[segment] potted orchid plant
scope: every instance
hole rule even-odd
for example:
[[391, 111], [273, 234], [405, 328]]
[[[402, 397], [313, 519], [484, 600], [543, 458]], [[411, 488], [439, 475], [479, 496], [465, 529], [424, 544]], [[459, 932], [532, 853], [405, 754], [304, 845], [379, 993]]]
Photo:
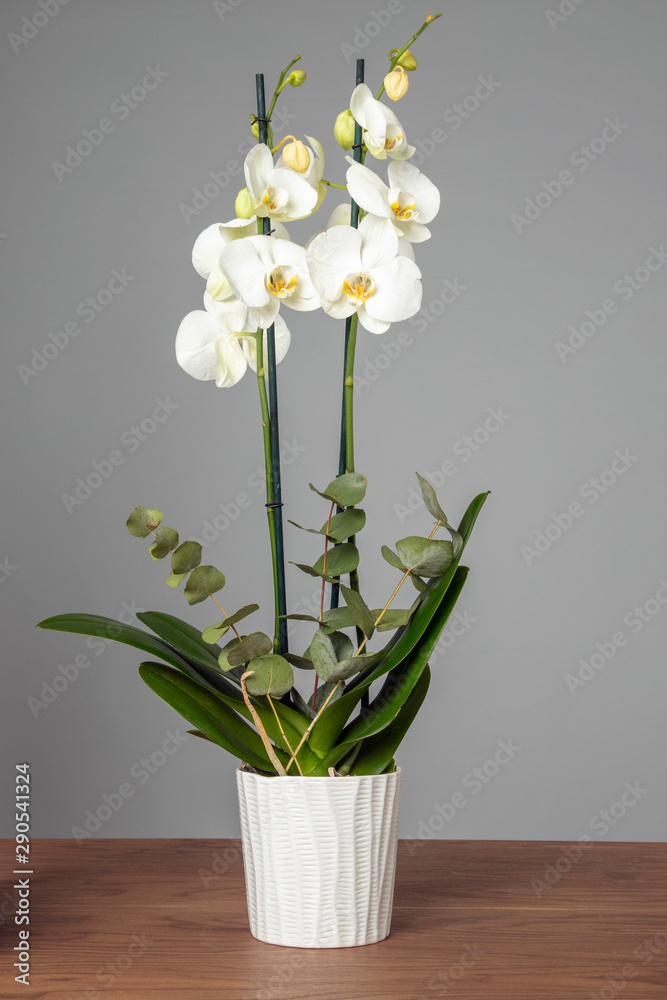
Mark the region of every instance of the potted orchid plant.
[[[210, 600], [216, 605], [216, 620], [203, 632], [170, 613], [148, 612], [137, 615], [148, 632], [95, 614], [68, 614], [46, 619], [40, 627], [105, 637], [134, 646], [150, 656], [138, 669], [144, 682], [194, 727], [190, 732], [239, 758], [238, 786], [251, 931], [260, 940], [292, 946], [325, 947], [371, 943], [388, 935], [392, 901], [401, 774], [394, 757], [430, 686], [429, 660], [469, 573], [460, 560], [487, 493], [473, 499], [456, 528], [449, 522], [430, 483], [418, 475], [424, 506], [435, 522], [428, 535], [405, 537], [381, 551], [396, 577], [381, 608], [361, 596], [357, 536], [365, 524], [366, 477], [355, 469], [353, 412], [354, 362], [358, 327], [378, 336], [419, 311], [423, 289], [413, 247], [427, 240], [441, 200], [436, 186], [409, 161], [414, 152], [394, 111], [380, 98], [401, 99], [408, 87], [408, 74], [418, 66], [409, 46], [441, 15], [428, 19], [402, 48], [391, 51], [389, 70], [375, 96], [365, 82], [362, 59], [349, 105], [337, 118], [333, 134], [347, 154], [346, 185], [324, 179], [325, 154], [317, 139], [291, 137], [274, 146], [270, 120], [279, 94], [306, 81], [294, 58], [283, 71], [267, 108], [262, 74], [256, 77], [257, 110], [250, 127], [258, 141], [244, 161], [246, 187], [237, 195], [233, 220], [210, 226], [195, 240], [193, 266], [205, 281], [204, 308], [187, 314], [176, 336], [176, 360], [192, 377], [224, 387], [235, 386], [250, 367], [257, 375], [266, 473], [266, 501], [275, 601], [272, 633], [250, 630], [245, 622], [260, 609], [255, 603], [226, 613], [218, 599], [226, 578], [217, 567], [201, 564], [202, 546], [164, 524], [161, 511], [139, 506], [127, 518], [129, 534], [148, 539], [152, 560], [170, 560], [169, 587], [182, 589], [189, 606]], [[323, 312], [344, 323], [341, 432], [338, 473], [327, 485], [309, 487], [322, 498], [322, 527], [304, 528], [319, 541], [319, 558], [296, 565], [320, 583], [320, 615], [289, 615], [286, 601], [276, 368], [290, 347], [289, 310]], [[347, 198], [304, 247], [292, 241], [285, 225], [317, 212], [329, 188], [345, 189]], [[288, 619], [310, 620], [315, 631], [308, 647], [298, 654], [288, 649]], [[417, 590], [407, 608], [393, 605], [405, 584]], [[368, 166], [368, 158], [387, 169], [385, 179]], [[305, 694], [295, 675], [314, 679]]]

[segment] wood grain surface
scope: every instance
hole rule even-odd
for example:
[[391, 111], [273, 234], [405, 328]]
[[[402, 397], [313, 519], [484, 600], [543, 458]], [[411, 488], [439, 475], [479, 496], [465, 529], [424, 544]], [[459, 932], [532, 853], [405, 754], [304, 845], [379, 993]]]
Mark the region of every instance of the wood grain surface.
[[43, 1000], [381, 1000], [593, 1000], [667, 999], [667, 844], [590, 844], [585, 847], [551, 842], [400, 841], [391, 937], [381, 943], [361, 948], [322, 950], [289, 949], [259, 943], [249, 934], [240, 842], [232, 840], [98, 840], [77, 843], [72, 840], [33, 840], [30, 912], [31, 986], [15, 984], [12, 967], [18, 935], [9, 901], [12, 897], [13, 841], [1, 841], [3, 917], [1, 997]]

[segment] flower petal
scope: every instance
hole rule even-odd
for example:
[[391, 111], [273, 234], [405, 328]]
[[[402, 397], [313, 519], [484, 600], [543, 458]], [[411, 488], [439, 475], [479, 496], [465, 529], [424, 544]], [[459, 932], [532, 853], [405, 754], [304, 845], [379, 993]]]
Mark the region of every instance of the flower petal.
[[351, 196], [364, 210], [377, 216], [393, 217], [393, 213], [388, 200], [388, 188], [384, 183], [374, 172], [364, 165], [355, 163], [350, 157], [346, 157], [350, 163], [346, 175], [347, 185]]
[[316, 237], [308, 248], [306, 255], [309, 273], [315, 288], [323, 300], [323, 308], [328, 311], [324, 302], [331, 304], [344, 295], [343, 280], [347, 275], [361, 269], [361, 250], [362, 238], [358, 230], [354, 230], [347, 226], [333, 226], [332, 228]]
[[249, 307], [257, 308], [267, 305], [270, 297], [266, 287], [265, 276], [271, 265], [271, 255], [267, 255], [266, 246], [261, 242], [272, 238], [255, 236], [225, 245], [220, 255], [220, 268], [227, 278], [234, 294]]
[[398, 236], [393, 224], [389, 219], [370, 214], [365, 216], [359, 226], [359, 232], [362, 238], [361, 257], [362, 270], [369, 271], [386, 264], [396, 256], [398, 249]]
[[188, 313], [182, 321], [177, 332], [175, 348], [178, 363], [191, 377], [201, 380], [215, 379], [217, 371], [217, 361], [215, 344], [220, 334], [220, 330], [213, 316], [207, 312], [198, 310]]
[[284, 221], [296, 220], [307, 217], [313, 211], [318, 199], [318, 192], [302, 177], [293, 171], [286, 168], [276, 168], [269, 173], [269, 185], [275, 188], [280, 188], [287, 192], [288, 198], [287, 204], [274, 212], [270, 212], [271, 217]]
[[221, 224], [213, 224], [205, 229], [196, 239], [192, 252], [192, 262], [195, 269], [203, 278], [208, 279], [211, 272], [218, 264], [218, 259], [225, 242], [221, 233]]
[[[284, 358], [290, 345], [291, 339], [290, 331], [282, 317], [278, 315], [275, 321], [275, 338], [276, 364], [280, 363]], [[257, 372], [257, 346], [256, 335], [239, 337], [239, 342], [252, 370]], [[264, 360], [268, 355], [267, 338], [267, 333], [265, 329], [263, 337], [263, 344]]]
[[247, 321], [248, 310], [245, 304], [235, 297], [231, 296], [223, 301], [212, 298], [209, 294], [205, 292], [204, 303], [206, 309], [215, 320], [219, 328], [228, 333], [237, 333], [250, 328]]
[[416, 263], [406, 256], [398, 255], [391, 262], [375, 272], [377, 282], [375, 294], [364, 304], [368, 315], [383, 322], [395, 322], [404, 320], [414, 315], [420, 309], [422, 296], [421, 273]]
[[365, 111], [365, 105], [368, 100], [374, 100], [371, 90], [367, 85], [362, 83], [357, 86], [352, 94], [350, 102], [350, 111], [357, 122], [365, 129], [367, 126], [367, 121]]
[[437, 187], [415, 166], [405, 160], [392, 160], [388, 166], [388, 177], [390, 187], [399, 187], [411, 193], [414, 197], [416, 206], [419, 212], [419, 223], [427, 224], [433, 220], [438, 213], [440, 206], [440, 193]]
[[246, 182], [250, 195], [256, 200], [261, 200], [264, 191], [268, 184], [268, 177], [273, 168], [273, 158], [268, 145], [259, 143], [253, 146], [246, 157], [244, 164], [244, 171]]

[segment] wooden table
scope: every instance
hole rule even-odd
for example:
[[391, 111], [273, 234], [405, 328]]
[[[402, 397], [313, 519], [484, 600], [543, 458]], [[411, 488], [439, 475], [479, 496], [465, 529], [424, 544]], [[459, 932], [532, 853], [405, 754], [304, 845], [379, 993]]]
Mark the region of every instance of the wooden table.
[[[357, 949], [303, 950], [266, 945], [251, 938], [248, 928], [240, 844], [234, 840], [96, 840], [77, 843], [71, 840], [32, 840], [30, 888], [30, 987], [15, 984], [7, 957], [19, 939], [12, 912], [2, 927], [3, 963], [0, 997], [59, 1000], [418, 1000], [442, 997], [481, 1000], [634, 1000], [667, 998], [667, 844], [566, 844], [547, 842], [400, 841], [392, 932], [385, 942]], [[3, 911], [8, 914], [14, 866], [11, 840], [2, 842]]]

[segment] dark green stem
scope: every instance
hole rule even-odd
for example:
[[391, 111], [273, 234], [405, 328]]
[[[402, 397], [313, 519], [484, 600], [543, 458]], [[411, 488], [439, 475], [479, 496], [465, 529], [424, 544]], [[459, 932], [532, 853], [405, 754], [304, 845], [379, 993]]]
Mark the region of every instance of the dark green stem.
[[[274, 649], [281, 653], [287, 652], [287, 620], [284, 549], [281, 488], [280, 452], [276, 372], [275, 329], [273, 323], [267, 330], [268, 416], [269, 451], [271, 474], [271, 489], [269, 489], [269, 479], [267, 467], [267, 510], [271, 540], [274, 582], [274, 590], [277, 612], [277, 619], [274, 637]], [[268, 123], [266, 112], [263, 74], [256, 74], [256, 81], [259, 142], [266, 143]], [[262, 220], [262, 233], [269, 236], [270, 220], [265, 216]], [[263, 343], [258, 335], [258, 374], [260, 369], [259, 359], [261, 355], [263, 372]], [[259, 381], [262, 386], [264, 374]], [[286, 72], [282, 71], [281, 82]], [[275, 106], [275, 97], [271, 109]], [[263, 423], [265, 418], [263, 406]]]
[[[426, 29], [431, 24], [441, 16], [442, 12], [429, 17], [422, 26], [397, 53], [391, 61], [389, 72], [393, 71], [401, 57], [407, 50]], [[379, 100], [385, 90], [383, 82], [376, 95], [376, 100]]]

